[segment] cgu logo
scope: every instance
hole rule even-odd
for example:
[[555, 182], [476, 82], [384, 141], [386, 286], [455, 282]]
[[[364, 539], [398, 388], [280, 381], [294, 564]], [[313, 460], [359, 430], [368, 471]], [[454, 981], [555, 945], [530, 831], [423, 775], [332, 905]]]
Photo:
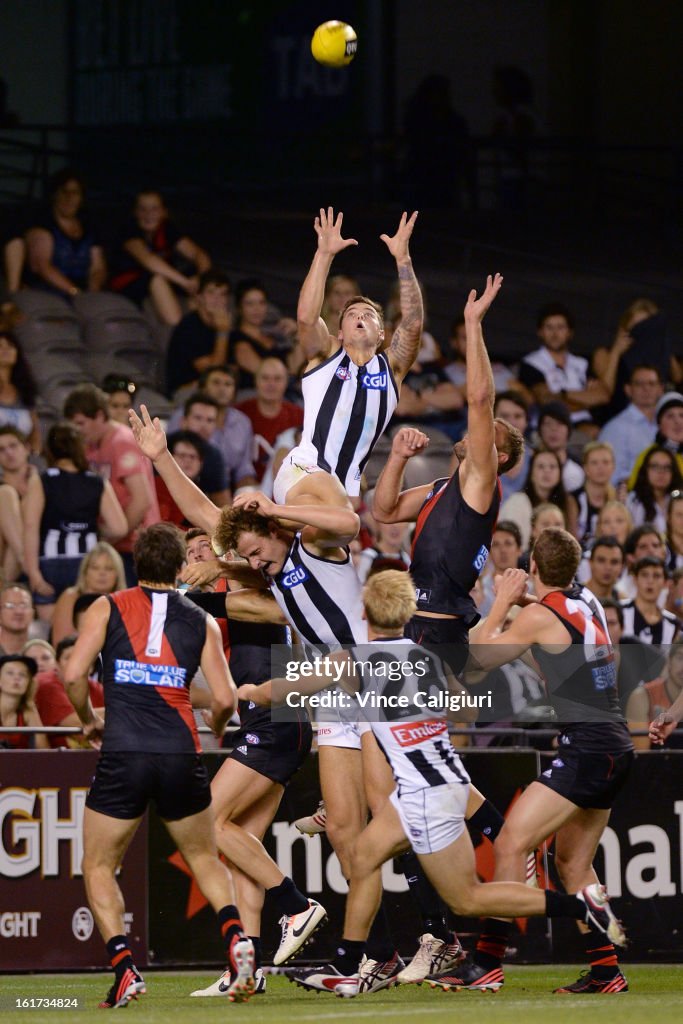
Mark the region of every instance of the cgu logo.
[[[83, 851], [82, 834], [82, 821], [88, 787], [78, 788], [69, 789], [69, 813], [66, 818], [59, 815], [59, 790], [52, 788], [29, 790], [9, 787], [0, 792], [0, 878], [20, 878], [40, 869], [42, 878], [59, 876], [59, 844], [63, 842], [69, 844], [71, 877], [80, 876]], [[34, 816], [38, 800], [40, 804], [39, 815]]]
[[387, 376], [386, 372], [376, 374], [368, 374], [363, 377], [362, 385], [365, 389], [372, 390], [386, 390], [387, 386]]
[[300, 566], [285, 575], [282, 580], [282, 585], [286, 588], [290, 589], [309, 579], [309, 575], [303, 567], [304, 566]]

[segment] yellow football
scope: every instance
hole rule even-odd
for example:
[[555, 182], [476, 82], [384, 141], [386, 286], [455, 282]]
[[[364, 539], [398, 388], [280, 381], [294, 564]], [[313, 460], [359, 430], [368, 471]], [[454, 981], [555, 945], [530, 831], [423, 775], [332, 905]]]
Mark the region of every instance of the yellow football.
[[314, 32], [311, 43], [311, 52], [316, 61], [323, 65], [338, 68], [348, 65], [356, 55], [357, 45], [357, 38], [356, 33], [350, 25], [336, 20], [331, 20], [320, 25]]

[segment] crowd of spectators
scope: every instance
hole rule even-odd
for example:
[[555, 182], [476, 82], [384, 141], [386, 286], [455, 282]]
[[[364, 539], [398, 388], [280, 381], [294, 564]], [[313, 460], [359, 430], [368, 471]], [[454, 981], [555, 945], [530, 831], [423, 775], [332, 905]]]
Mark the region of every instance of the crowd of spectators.
[[[232, 283], [207, 252], [174, 222], [161, 195], [153, 189], [140, 192], [114, 246], [108, 252], [86, 212], [84, 184], [76, 172], [66, 170], [55, 177], [44, 216], [6, 243], [3, 260], [8, 297], [0, 312], [0, 699], [3, 726], [56, 720], [59, 701], [41, 697], [41, 685], [56, 687], [78, 613], [96, 596], [135, 582], [132, 547], [138, 529], [161, 520], [191, 528], [133, 440], [126, 415], [140, 397], [134, 380], [116, 373], [74, 386], [63, 404], [60, 421], [41, 433], [37, 387], [15, 330], [26, 316], [14, 301], [23, 288], [43, 290], [70, 300], [82, 292], [118, 291], [167, 328], [166, 391], [173, 408], [166, 424], [170, 452], [191, 480], [220, 506], [248, 488], [270, 491], [280, 458], [294, 445], [303, 420], [299, 383], [306, 364], [294, 320], [270, 304], [266, 284], [253, 278]], [[638, 723], [673, 699], [683, 684], [677, 641], [683, 604], [683, 363], [654, 302], [638, 298], [623, 312], [614, 339], [586, 358], [573, 352], [574, 314], [559, 303], [546, 304], [537, 314], [527, 352], [518, 364], [493, 363], [497, 414], [524, 432], [528, 445], [518, 468], [501, 478], [502, 504], [489, 559], [474, 592], [481, 615], [491, 607], [495, 575], [510, 566], [528, 565], [530, 548], [541, 529], [561, 524], [574, 533], [585, 551], [578, 577], [603, 601], [622, 644], [623, 708]], [[463, 319], [455, 318], [447, 340], [427, 334], [405, 382], [393, 425], [418, 424], [446, 456], [465, 428], [467, 403]], [[362, 505], [363, 529], [352, 550], [360, 575], [409, 564], [410, 530], [407, 526], [378, 527]], [[512, 720], [541, 695], [527, 667], [513, 666], [495, 676], [503, 721]], [[328, 278], [323, 315], [330, 332], [336, 332], [340, 308], [363, 287], [353, 278], [339, 273]], [[397, 325], [395, 296], [388, 295], [387, 338]], [[3, 734], [0, 745], [17, 745], [23, 736]]]

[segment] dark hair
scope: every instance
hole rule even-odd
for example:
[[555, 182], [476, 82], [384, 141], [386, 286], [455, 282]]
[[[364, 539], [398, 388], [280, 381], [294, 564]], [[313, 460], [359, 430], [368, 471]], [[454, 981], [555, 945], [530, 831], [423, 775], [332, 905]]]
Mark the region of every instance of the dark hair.
[[212, 268], [205, 271], [199, 276], [198, 287], [199, 294], [206, 289], [209, 285], [215, 285], [221, 287], [227, 287], [228, 292], [232, 291], [232, 287], [230, 279], [225, 272], [217, 268]]
[[44, 449], [48, 466], [54, 467], [60, 459], [68, 459], [72, 461], [79, 472], [85, 472], [88, 468], [88, 461], [86, 456], [84, 443], [80, 434], [70, 422], [59, 422], [49, 429], [46, 439]]
[[33, 374], [16, 337], [11, 331], [0, 330], [0, 337], [4, 337], [14, 348], [17, 354], [16, 361], [11, 371], [10, 380], [16, 390], [21, 403], [31, 410], [35, 405], [37, 388]]
[[110, 395], [119, 392], [126, 392], [132, 396], [137, 389], [137, 385], [131, 379], [115, 373], [109, 373], [102, 379], [101, 388], [106, 394]]
[[198, 383], [200, 391], [204, 394], [203, 390], [210, 375], [216, 372], [219, 372], [230, 377], [233, 382], [237, 384], [239, 377], [240, 369], [232, 364], [215, 364], [208, 367], [202, 372], [199, 378]]
[[86, 184], [82, 175], [72, 167], [65, 167], [53, 174], [48, 181], [48, 195], [51, 200], [54, 200], [56, 193], [66, 185], [69, 181], [75, 181], [79, 186], [85, 196]]
[[655, 373], [660, 383], [664, 382], [663, 381], [661, 369], [656, 365], [644, 363], [639, 363], [632, 368], [629, 375], [628, 384], [632, 383], [634, 375], [639, 371], [646, 370]]
[[648, 567], [653, 567], [661, 569], [666, 580], [667, 575], [665, 563], [663, 559], [656, 558], [655, 556], [643, 556], [632, 566], [631, 573], [636, 578], [641, 571]]
[[28, 440], [25, 434], [12, 424], [2, 424], [0, 427], [0, 436], [12, 435], [24, 445], [28, 445]]
[[542, 531], [536, 541], [531, 552], [531, 557], [535, 562], [541, 582], [546, 586], [566, 588], [571, 585], [581, 560], [582, 554], [581, 547], [575, 537], [566, 530], [554, 527], [549, 527]]
[[408, 567], [402, 559], [395, 556], [381, 555], [374, 559], [369, 569], [366, 580], [381, 572], [389, 570], [402, 571], [407, 571]]
[[648, 468], [653, 455], [664, 455], [670, 460], [671, 470], [670, 490], [683, 490], [683, 477], [681, 473], [676, 455], [667, 448], [659, 445], [653, 445], [646, 453], [635, 480], [633, 492], [644, 508], [646, 520], [653, 521], [657, 512], [654, 490], [648, 478]]
[[613, 609], [616, 611], [619, 624], [623, 629], [624, 621], [623, 606], [617, 601], [609, 597], [601, 600], [600, 603], [604, 609]]
[[72, 648], [76, 644], [78, 637], [74, 634], [64, 637], [57, 645], [55, 651], [55, 656], [58, 662], [65, 650]]
[[493, 422], [503, 426], [506, 431], [506, 440], [504, 446], [499, 450], [508, 455], [507, 461], [498, 465], [498, 473], [502, 474], [511, 470], [520, 462], [523, 456], [525, 444], [524, 437], [520, 430], [504, 419], [497, 417]]
[[235, 287], [235, 295], [234, 299], [236, 308], [239, 308], [247, 292], [253, 290], [257, 290], [261, 292], [267, 297], [267, 291], [262, 281], [258, 278], [254, 277], [240, 280]]
[[206, 536], [210, 538], [208, 531], [201, 527], [193, 527], [188, 529], [184, 535], [184, 539], [186, 544], [200, 536]]
[[619, 549], [623, 558], [624, 554], [624, 548], [613, 535], [601, 535], [595, 539], [590, 548], [590, 560], [592, 560], [594, 552], [598, 547], [617, 548]]
[[[548, 502], [557, 505], [567, 520], [568, 504], [568, 497], [562, 479], [562, 465], [556, 453], [543, 450], [533, 452], [529, 465], [527, 478], [523, 489], [531, 501], [532, 508], [544, 502]], [[560, 473], [558, 483], [547, 497], [542, 499], [537, 493], [532, 482], [532, 475], [536, 460], [542, 455], [551, 455], [556, 459]]]
[[527, 402], [519, 392], [512, 390], [497, 392], [494, 402], [494, 414], [495, 416], [499, 402], [503, 400], [509, 401], [515, 404], [524, 411], [528, 418], [529, 406]]
[[83, 415], [90, 419], [96, 419], [98, 412], [102, 412], [105, 418], [108, 419], [108, 408], [107, 397], [103, 391], [94, 384], [90, 383], [84, 383], [77, 386], [67, 397], [64, 404], [63, 414], [66, 419], [71, 419], [76, 415]]
[[220, 409], [218, 402], [212, 397], [201, 391], [195, 391], [186, 399], [183, 408], [183, 413], [186, 418], [194, 405], [199, 404], [210, 406], [215, 408], [218, 413]]
[[553, 302], [544, 305], [538, 310], [536, 322], [537, 331], [541, 329], [548, 318], [556, 316], [561, 316], [565, 319], [570, 330], [574, 330], [575, 324], [574, 316], [568, 308], [562, 304], [557, 302]]
[[171, 523], [157, 523], [147, 528], [140, 533], [134, 545], [133, 555], [138, 577], [145, 582], [155, 584], [174, 584], [185, 560], [185, 542], [183, 533]]
[[510, 520], [502, 520], [497, 522], [493, 529], [493, 535], [497, 532], [504, 532], [512, 536], [520, 550], [522, 547], [522, 538], [520, 530], [517, 524]]
[[683, 491], [674, 489], [670, 495], [667, 511], [667, 541], [670, 549], [673, 554], [679, 554], [683, 552], [675, 550], [671, 526], [672, 518], [672, 508], [678, 503], [683, 501]]
[[652, 523], [644, 523], [632, 530], [629, 534], [624, 545], [624, 551], [625, 555], [631, 555], [635, 554], [635, 550], [638, 543], [643, 536], [654, 535], [658, 537], [663, 544], [663, 539], [658, 529]]
[[201, 436], [194, 431], [181, 429], [170, 434], [167, 439], [167, 445], [169, 452], [173, 453], [178, 443], [183, 443], [191, 445], [196, 449], [201, 461], [205, 460], [207, 449], [207, 444]]
[[360, 295], [356, 295], [347, 300], [340, 312], [339, 319], [339, 324], [340, 328], [346, 313], [351, 306], [357, 304], [362, 303], [367, 305], [374, 309], [378, 315], [381, 329], [384, 327], [384, 311], [382, 306], [367, 296]]

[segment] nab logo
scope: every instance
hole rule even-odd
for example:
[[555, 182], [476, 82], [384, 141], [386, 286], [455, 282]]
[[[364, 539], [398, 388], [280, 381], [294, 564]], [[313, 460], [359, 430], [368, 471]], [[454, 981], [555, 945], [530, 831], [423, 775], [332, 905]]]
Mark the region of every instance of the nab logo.
[[481, 572], [485, 565], [489, 554], [489, 552], [486, 546], [483, 544], [477, 553], [473, 562], [473, 567], [479, 572]]
[[367, 374], [363, 377], [362, 386], [368, 390], [386, 390], [387, 386], [387, 376], [386, 372], [376, 374]]
[[309, 575], [303, 567], [304, 566], [300, 566], [285, 575], [282, 580], [282, 584], [285, 588], [290, 589], [309, 579]]
[[336, 377], [343, 381], [351, 379], [352, 374], [349, 368], [339, 366], [335, 372]]

